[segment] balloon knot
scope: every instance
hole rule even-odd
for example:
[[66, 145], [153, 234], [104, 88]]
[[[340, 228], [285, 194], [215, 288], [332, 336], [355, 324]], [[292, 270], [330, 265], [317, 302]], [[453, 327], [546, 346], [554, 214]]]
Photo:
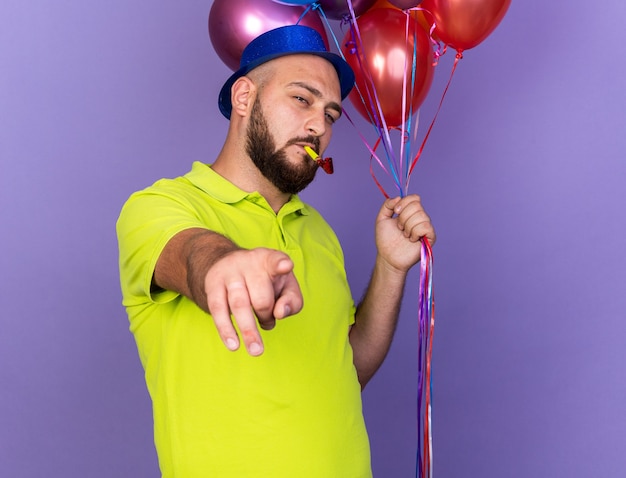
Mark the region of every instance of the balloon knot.
[[343, 15], [340, 21], [340, 26], [342, 27], [346, 25], [351, 25], [352, 21], [352, 18], [350, 14], [349, 13]]

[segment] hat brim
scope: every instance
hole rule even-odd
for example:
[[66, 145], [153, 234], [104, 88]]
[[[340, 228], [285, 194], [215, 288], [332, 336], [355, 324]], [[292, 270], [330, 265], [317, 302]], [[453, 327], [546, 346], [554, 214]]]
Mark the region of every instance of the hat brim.
[[341, 100], [345, 99], [352, 89], [355, 81], [355, 76], [352, 69], [345, 60], [335, 53], [324, 51], [307, 51], [297, 51], [281, 52], [263, 56], [256, 59], [238, 70], [230, 76], [221, 89], [218, 102], [221, 113], [228, 119], [230, 119], [232, 109], [231, 96], [231, 89], [236, 80], [262, 64], [277, 58], [285, 56], [300, 54], [314, 55], [325, 59], [331, 63], [337, 72], [340, 84]]

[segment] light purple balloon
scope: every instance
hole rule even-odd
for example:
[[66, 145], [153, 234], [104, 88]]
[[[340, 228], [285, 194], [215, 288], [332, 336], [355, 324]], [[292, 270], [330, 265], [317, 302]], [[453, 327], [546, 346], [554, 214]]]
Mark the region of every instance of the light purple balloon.
[[404, 10], [415, 7], [420, 4], [423, 0], [388, 0], [391, 4], [400, 9]]
[[[350, 13], [348, 2], [350, 0], [320, 0], [319, 3], [322, 10], [327, 17], [333, 19], [342, 19], [347, 16], [349, 17]], [[351, 0], [352, 6], [356, 17], [358, 17], [370, 8], [377, 0]]]
[[[255, 38], [266, 31], [283, 26], [296, 24], [306, 9], [306, 6], [291, 6], [277, 3], [270, 0], [215, 0], [211, 8], [208, 21], [209, 36], [214, 49], [223, 62], [232, 70], [238, 70], [241, 56], [246, 45]], [[310, 10], [298, 24], [311, 27], [320, 32], [328, 49], [328, 41], [323, 23], [317, 12]]]

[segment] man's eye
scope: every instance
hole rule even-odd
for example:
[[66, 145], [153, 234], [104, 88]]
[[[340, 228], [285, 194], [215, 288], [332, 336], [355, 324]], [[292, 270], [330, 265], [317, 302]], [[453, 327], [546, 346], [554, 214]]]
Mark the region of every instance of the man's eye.
[[297, 101], [307, 105], [309, 104], [307, 100], [305, 98], [298, 96], [294, 96], [294, 97]]
[[327, 120], [330, 124], [334, 124], [337, 120], [332, 114], [328, 113], [326, 115]]

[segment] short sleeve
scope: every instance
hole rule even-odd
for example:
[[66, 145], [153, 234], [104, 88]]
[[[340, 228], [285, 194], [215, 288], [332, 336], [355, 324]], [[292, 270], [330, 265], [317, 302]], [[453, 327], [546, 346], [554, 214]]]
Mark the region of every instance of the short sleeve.
[[171, 301], [179, 295], [175, 292], [162, 290], [157, 292], [151, 290], [154, 271], [158, 260], [164, 248], [171, 238], [182, 231], [191, 228], [205, 228], [191, 204], [186, 200], [183, 192], [184, 184], [179, 184], [174, 180], [161, 180], [151, 187], [133, 194], [123, 206], [116, 225], [118, 241], [120, 278], [124, 306], [128, 307], [153, 302], [159, 303]]

